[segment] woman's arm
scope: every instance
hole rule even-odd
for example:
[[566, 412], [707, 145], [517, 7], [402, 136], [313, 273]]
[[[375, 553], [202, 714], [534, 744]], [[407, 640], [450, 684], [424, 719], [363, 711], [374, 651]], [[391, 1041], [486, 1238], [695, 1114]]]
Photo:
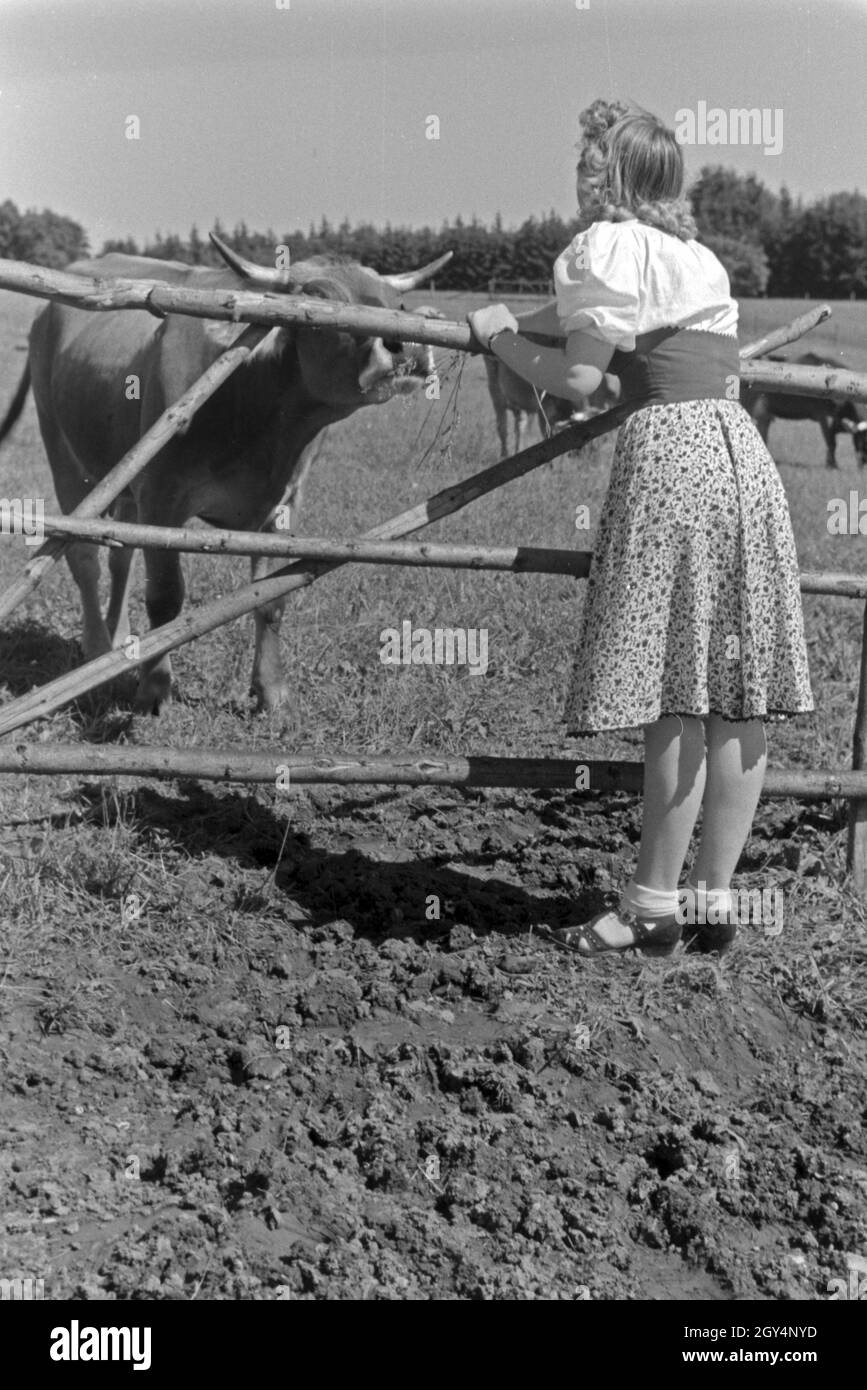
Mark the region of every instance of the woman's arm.
[[520, 335], [518, 321], [505, 305], [492, 305], [469, 313], [467, 317], [474, 334], [501, 361], [537, 388], [578, 404], [598, 387], [614, 352], [613, 346], [598, 338], [581, 331], [571, 332], [565, 339], [563, 348], [537, 345]]
[[498, 332], [491, 345], [492, 353], [520, 376], [538, 388], [577, 404], [598, 387], [614, 353], [614, 347], [600, 339], [578, 331], [569, 334], [562, 349], [537, 346], [516, 333], [506, 330]]

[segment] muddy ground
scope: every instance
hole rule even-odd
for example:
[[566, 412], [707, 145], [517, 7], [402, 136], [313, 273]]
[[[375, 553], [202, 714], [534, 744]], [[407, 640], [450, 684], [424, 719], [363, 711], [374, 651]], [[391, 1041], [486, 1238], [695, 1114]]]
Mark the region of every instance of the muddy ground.
[[[554, 793], [308, 789], [293, 793], [291, 810], [233, 790], [129, 784], [127, 791], [79, 785], [65, 821], [11, 830], [19, 868], [38, 861], [45, 921], [18, 928], [4, 982], [4, 1272], [43, 1278], [48, 1299], [820, 1299], [866, 1248], [864, 933], [827, 880], [842, 839], [842, 819], [786, 803], [763, 810], [739, 882], [773, 873], [798, 909], [780, 937], [750, 924], [730, 956], [573, 960], [538, 938], [537, 930], [610, 902], [638, 838], [638, 806], [622, 795], [577, 801]], [[86, 825], [114, 833], [116, 878], [80, 848]], [[75, 900], [67, 864], [53, 886], [46, 840], [60, 861], [65, 835], [79, 844]], [[158, 857], [171, 891], [161, 891], [150, 868]]]
[[[635, 860], [641, 806], [630, 796], [346, 788], [254, 789], [113, 779], [0, 777], [0, 1278], [43, 1279], [46, 1299], [358, 1299], [825, 1300], [866, 1257], [867, 911], [845, 880], [845, 805], [763, 801], [735, 886], [783, 892], [783, 931], [750, 924], [727, 958], [573, 960], [538, 939], [539, 926], [583, 918], [615, 899]], [[560, 577], [345, 569], [296, 597], [282, 629], [293, 700], [279, 718], [253, 720], [247, 702], [251, 632], [239, 623], [178, 654], [175, 701], [141, 741], [251, 751], [568, 756], [558, 722], [577, 631], [576, 585]], [[326, 442], [304, 504], [304, 535], [352, 536], [493, 459], [496, 443], [482, 364], [472, 363], [428, 426], [416, 402], [360, 413]], [[435, 527], [432, 540], [593, 547], [573, 526], [578, 503], [599, 515], [611, 443], [549, 467]], [[771, 766], [836, 769], [850, 766], [862, 623], [860, 604], [805, 595], [805, 619], [817, 712], [813, 725], [773, 731]], [[816, 426], [773, 427], [803, 569], [867, 570], [863, 536], [829, 536], [827, 502], [862, 480], [846, 440], [839, 475], [822, 467]], [[9, 701], [78, 663], [79, 608], [69, 580], [58, 575], [0, 633], [0, 701]], [[483, 681], [435, 671], [386, 672], [379, 660], [380, 631], [408, 618], [421, 625], [489, 628], [492, 666]], [[31, 404], [0, 461], [4, 496], [53, 495]], [[124, 737], [128, 706], [63, 711], [15, 736], [27, 741], [101, 741]], [[243, 563], [202, 557], [188, 565], [189, 607], [246, 582]], [[20, 373], [27, 319], [10, 317], [6, 295], [0, 346], [4, 402]], [[747, 337], [792, 319], [803, 304], [756, 301], [743, 325]], [[863, 344], [862, 307], [843, 303], [834, 317]], [[9, 585], [28, 556], [0, 549], [0, 583]], [[586, 750], [591, 757], [642, 757], [630, 742]], [[134, 631], [146, 630], [139, 579], [133, 602]]]

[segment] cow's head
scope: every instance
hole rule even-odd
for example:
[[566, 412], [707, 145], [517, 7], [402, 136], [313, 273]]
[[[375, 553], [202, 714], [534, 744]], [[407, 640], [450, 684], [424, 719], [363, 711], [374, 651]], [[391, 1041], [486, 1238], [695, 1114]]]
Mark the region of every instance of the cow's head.
[[861, 466], [867, 465], [867, 413], [856, 409], [852, 410], [852, 414], [841, 417], [839, 422], [842, 429], [851, 434], [856, 457]]
[[[393, 396], [415, 390], [436, 367], [430, 346], [374, 337], [358, 338], [344, 331], [300, 326], [287, 330], [286, 341], [294, 343], [304, 384], [312, 398], [345, 413], [367, 404], [381, 404]], [[251, 286], [281, 293], [323, 298], [348, 304], [394, 309], [401, 307], [400, 296], [427, 280], [451, 258], [451, 251], [415, 271], [383, 276], [367, 266], [329, 256], [317, 256], [282, 270], [257, 265], [236, 254], [212, 233], [211, 241], [233, 270]], [[440, 316], [434, 310], [420, 309], [427, 316]]]

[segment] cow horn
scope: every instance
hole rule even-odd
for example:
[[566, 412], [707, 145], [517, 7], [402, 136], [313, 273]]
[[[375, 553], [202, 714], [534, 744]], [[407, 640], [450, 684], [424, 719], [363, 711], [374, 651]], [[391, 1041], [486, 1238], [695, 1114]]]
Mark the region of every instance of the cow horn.
[[859, 421], [856, 427], [856, 432], [861, 433], [867, 431], [867, 421]]
[[453, 252], [449, 251], [442, 256], [416, 270], [400, 274], [386, 275], [381, 275], [380, 279], [390, 287], [399, 292], [404, 292], [414, 289], [432, 276], [452, 258]]
[[231, 268], [243, 277], [252, 281], [256, 284], [278, 288], [286, 288], [290, 283], [287, 272], [270, 267], [260, 266], [239, 255], [221, 240], [214, 232], [210, 232], [209, 237], [215, 248]]

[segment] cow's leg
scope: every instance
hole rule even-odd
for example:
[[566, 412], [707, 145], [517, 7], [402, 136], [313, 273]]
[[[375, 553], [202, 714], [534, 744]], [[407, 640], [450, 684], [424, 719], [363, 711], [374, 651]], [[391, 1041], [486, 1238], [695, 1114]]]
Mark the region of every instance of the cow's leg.
[[[273, 600], [254, 611], [255, 646], [251, 685], [251, 690], [258, 708], [268, 712], [287, 702], [289, 692], [283, 669], [280, 647], [280, 633], [286, 598]], [[271, 514], [261, 529], [267, 532], [280, 532], [289, 529], [283, 518], [295, 519], [300, 508], [303, 485], [325, 442], [327, 430], [323, 430], [302, 453], [296, 464], [281, 503]], [[254, 583], [269, 573], [285, 565], [285, 559], [273, 561], [266, 557], [251, 557], [251, 575]]]
[[522, 410], [516, 410], [514, 413], [515, 431], [514, 435], [515, 441], [514, 448], [514, 452], [518, 453], [522, 451], [524, 444], [524, 439], [526, 430], [527, 416], [526, 412]]
[[[111, 651], [111, 640], [107, 626], [103, 618], [99, 599], [100, 551], [98, 546], [73, 541], [67, 546], [66, 557], [71, 573], [79, 591], [82, 608], [82, 627], [81, 646], [86, 662]], [[68, 458], [61, 440], [55, 448], [50, 435], [42, 430], [51, 463], [58, 502], [64, 514], [69, 514], [80, 504], [96, 484], [96, 480], [83, 481], [76, 461]]]
[[507, 408], [503, 405], [495, 404], [496, 424], [500, 442], [501, 458], [505, 458], [508, 454], [508, 413]]
[[[121, 647], [130, 633], [128, 603], [136, 553], [135, 549], [125, 546], [110, 548], [108, 561], [111, 584], [109, 607], [106, 616], [106, 624], [113, 647]], [[118, 521], [133, 522], [137, 520], [137, 506], [131, 495], [120, 499], [115, 505], [113, 515]]]
[[[146, 583], [146, 606], [150, 628], [158, 628], [171, 621], [179, 615], [183, 604], [185, 588], [179, 553], [146, 549], [145, 553]], [[166, 654], [140, 667], [138, 687], [133, 707], [137, 713], [158, 714], [161, 705], [170, 698], [172, 672], [170, 656]], [[143, 520], [168, 526], [181, 524], [178, 519], [152, 518], [144, 516]]]
[[836, 436], [833, 419], [828, 416], [822, 416], [819, 421], [820, 426], [826, 447], [826, 467], [836, 469], [838, 465], [836, 459]]
[[490, 397], [495, 413], [496, 425], [501, 447], [501, 457], [506, 457], [508, 453], [508, 406], [500, 384], [500, 371], [504, 369], [497, 359], [485, 358], [485, 365]]
[[[264, 711], [275, 710], [288, 699], [288, 687], [283, 669], [280, 647], [280, 633], [286, 598], [277, 598], [254, 611], [255, 645], [251, 689], [257, 708]], [[253, 556], [251, 560], [251, 575], [254, 583], [287, 562], [282, 560], [276, 562], [264, 556]], [[262, 530], [273, 530], [273, 525], [266, 525]]]
[[79, 591], [82, 605], [82, 626], [81, 647], [87, 662], [111, 650], [111, 639], [101, 612], [99, 597], [100, 566], [98, 547], [72, 541], [66, 552], [67, 562]]

